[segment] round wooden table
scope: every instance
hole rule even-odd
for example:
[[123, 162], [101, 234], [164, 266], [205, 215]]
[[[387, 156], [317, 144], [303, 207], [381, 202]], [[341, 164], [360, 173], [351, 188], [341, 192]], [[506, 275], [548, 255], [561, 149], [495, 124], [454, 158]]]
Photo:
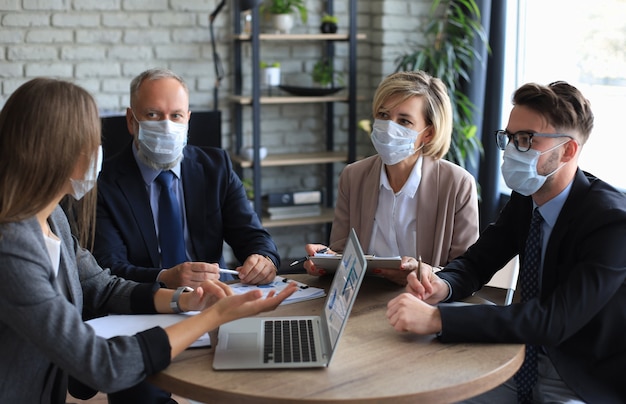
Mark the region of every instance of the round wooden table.
[[[318, 369], [217, 371], [212, 369], [213, 348], [189, 349], [175, 359], [167, 369], [149, 378], [151, 382], [163, 389], [184, 397], [208, 403], [289, 403], [294, 401], [308, 403], [412, 403], [419, 402], [444, 403], [462, 400], [492, 389], [512, 377], [522, 364], [524, 357], [524, 346], [517, 344], [442, 344], [433, 335], [421, 336], [396, 332], [389, 324], [385, 315], [387, 302], [405, 289], [382, 279], [367, 277], [363, 283], [334, 358], [329, 367]], [[319, 315], [323, 306], [324, 298], [281, 306], [265, 316], [288, 315]], [[288, 275], [311, 286], [327, 288], [332, 280], [328, 277], [317, 278], [305, 275]], [[211, 334], [212, 341], [216, 341], [218, 335], [214, 330]]]

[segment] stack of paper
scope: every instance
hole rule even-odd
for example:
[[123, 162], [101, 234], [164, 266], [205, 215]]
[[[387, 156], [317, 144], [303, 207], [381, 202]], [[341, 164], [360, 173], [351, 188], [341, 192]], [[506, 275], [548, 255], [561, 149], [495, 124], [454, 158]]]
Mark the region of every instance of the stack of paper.
[[[147, 314], [125, 315], [110, 315], [90, 320], [85, 323], [93, 327], [97, 335], [104, 338], [111, 338], [117, 336], [131, 336], [139, 332], [158, 326], [165, 328], [189, 317], [198, 314], [198, 311], [176, 314]], [[207, 332], [191, 345], [191, 347], [201, 347], [210, 346], [210, 337]]]
[[324, 297], [326, 294], [324, 289], [313, 287], [307, 285], [290, 279], [284, 278], [280, 276], [277, 276], [272, 283], [261, 285], [251, 285], [240, 283], [236, 283], [230, 285], [234, 293], [241, 294], [254, 290], [261, 290], [263, 293], [263, 297], [266, 297], [270, 291], [274, 290], [276, 294], [280, 293], [291, 281], [298, 285], [297, 291], [280, 304], [288, 304], [308, 300]]

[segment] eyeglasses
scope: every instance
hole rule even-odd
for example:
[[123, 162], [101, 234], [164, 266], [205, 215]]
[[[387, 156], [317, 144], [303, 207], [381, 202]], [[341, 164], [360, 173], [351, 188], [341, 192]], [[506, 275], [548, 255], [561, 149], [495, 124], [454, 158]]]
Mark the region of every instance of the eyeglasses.
[[513, 134], [510, 133], [505, 130], [499, 130], [495, 131], [496, 143], [499, 149], [504, 150], [508, 144], [512, 140], [516, 149], [521, 152], [526, 152], [531, 149], [533, 137], [541, 137], [552, 138], [567, 137], [573, 140], [572, 136], [564, 134], [555, 134], [537, 133], [522, 131], [517, 132]]

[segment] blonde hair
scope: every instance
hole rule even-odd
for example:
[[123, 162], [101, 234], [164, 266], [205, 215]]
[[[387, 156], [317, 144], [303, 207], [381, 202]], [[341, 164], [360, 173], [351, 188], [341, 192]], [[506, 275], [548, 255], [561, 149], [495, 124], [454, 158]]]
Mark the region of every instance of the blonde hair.
[[397, 98], [393, 105], [385, 105], [385, 108], [390, 109], [412, 97], [421, 97], [424, 101], [424, 108], [422, 112], [426, 122], [432, 129], [433, 135], [431, 139], [422, 150], [422, 154], [437, 159], [442, 158], [448, 152], [451, 141], [453, 121], [452, 107], [445, 84], [439, 79], [423, 71], [417, 70], [394, 73], [384, 78], [379, 85], [373, 99], [372, 111], [374, 118], [385, 103], [392, 98]]
[[[9, 98], [0, 112], [0, 223], [17, 222], [33, 216], [54, 200], [65, 188], [81, 153], [93, 153], [100, 143], [101, 125], [96, 104], [93, 98], [86, 90], [69, 82], [46, 78], [35, 78], [21, 85]], [[80, 206], [75, 209], [76, 220], [81, 223], [79, 237], [85, 244], [94, 232], [96, 192], [90, 192], [85, 197]]]

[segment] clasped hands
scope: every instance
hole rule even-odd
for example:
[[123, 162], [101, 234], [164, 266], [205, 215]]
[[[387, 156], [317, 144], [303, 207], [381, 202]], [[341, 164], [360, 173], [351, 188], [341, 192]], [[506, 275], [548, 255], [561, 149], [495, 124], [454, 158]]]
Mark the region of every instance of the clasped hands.
[[[158, 280], [166, 284], [168, 288], [176, 288], [182, 286], [189, 286], [195, 289], [205, 281], [218, 280], [220, 276], [219, 267], [218, 263], [192, 262], [184, 262], [161, 272], [159, 276]], [[266, 257], [258, 254], [251, 254], [242, 265], [236, 268], [239, 273], [239, 277], [242, 282], [248, 284], [263, 284], [271, 282], [274, 278], [276, 274], [276, 268], [273, 262]]]
[[420, 280], [415, 270], [406, 277], [407, 282], [406, 291], [388, 302], [386, 315], [390, 323], [396, 331], [409, 332], [420, 334], [431, 334], [440, 332], [442, 328], [442, 323], [439, 309], [434, 305], [446, 298], [449, 292], [448, 284], [439, 278], [434, 272], [433, 267], [422, 262]]

